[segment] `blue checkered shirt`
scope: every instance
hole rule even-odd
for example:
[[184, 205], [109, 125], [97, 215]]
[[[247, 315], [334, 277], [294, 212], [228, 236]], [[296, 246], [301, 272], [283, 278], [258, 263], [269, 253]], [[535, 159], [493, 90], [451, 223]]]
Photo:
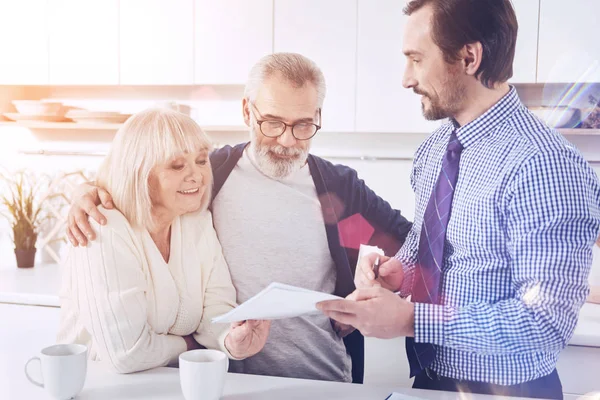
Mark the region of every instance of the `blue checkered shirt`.
[[[441, 304], [415, 303], [415, 341], [434, 344], [437, 354], [430, 368], [444, 377], [506, 385], [521, 383], [547, 375], [554, 370], [560, 350], [566, 346], [572, 335], [582, 306], [589, 292], [588, 277], [592, 261], [592, 248], [600, 229], [600, 184], [595, 173], [579, 152], [556, 131], [546, 126], [524, 107], [512, 86], [510, 92], [479, 118], [457, 129], [457, 136], [464, 148], [447, 232], [440, 288]], [[396, 256], [405, 266], [405, 278], [401, 291], [405, 296], [410, 294], [423, 215], [439, 172], [446, 147], [454, 126], [450, 121], [435, 131], [417, 150], [410, 180], [416, 197], [415, 222], [404, 245]]]

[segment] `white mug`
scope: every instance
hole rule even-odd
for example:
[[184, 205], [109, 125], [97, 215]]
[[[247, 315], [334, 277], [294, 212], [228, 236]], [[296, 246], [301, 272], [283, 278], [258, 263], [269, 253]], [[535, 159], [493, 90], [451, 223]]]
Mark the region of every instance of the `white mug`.
[[[25, 373], [29, 381], [34, 384], [45, 389], [52, 397], [61, 400], [71, 399], [80, 393], [84, 385], [86, 376], [87, 366], [87, 346], [79, 344], [58, 344], [42, 349], [39, 357], [32, 357], [25, 365]], [[41, 383], [31, 378], [28, 372], [28, 365], [35, 360], [40, 361], [43, 381]]]
[[186, 400], [218, 400], [222, 395], [224, 387], [225, 379], [229, 364], [229, 360], [225, 353], [217, 350], [201, 349], [184, 352], [179, 357], [180, 382], [183, 393]]

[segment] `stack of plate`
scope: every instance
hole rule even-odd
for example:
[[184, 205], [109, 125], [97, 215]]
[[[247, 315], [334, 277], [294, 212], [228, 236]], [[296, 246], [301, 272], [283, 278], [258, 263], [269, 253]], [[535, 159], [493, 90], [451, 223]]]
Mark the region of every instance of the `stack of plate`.
[[74, 109], [67, 112], [66, 116], [76, 122], [81, 123], [112, 123], [117, 124], [125, 122], [132, 114], [122, 114], [118, 112], [91, 111], [78, 109]]
[[63, 103], [37, 100], [16, 100], [11, 101], [17, 110], [17, 113], [4, 113], [3, 115], [10, 120], [17, 121], [35, 121], [56, 122], [65, 121]]

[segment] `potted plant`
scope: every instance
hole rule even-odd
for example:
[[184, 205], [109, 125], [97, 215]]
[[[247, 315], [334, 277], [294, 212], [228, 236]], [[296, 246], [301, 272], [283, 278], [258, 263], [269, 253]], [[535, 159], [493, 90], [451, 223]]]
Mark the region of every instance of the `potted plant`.
[[35, 179], [34, 175], [25, 171], [19, 171], [11, 175], [7, 174], [0, 174], [0, 180], [3, 184], [3, 190], [0, 190], [0, 202], [2, 214], [8, 219], [11, 226], [17, 264], [18, 268], [32, 268], [34, 264], [39, 227], [43, 219], [42, 206], [44, 199], [44, 194], [40, 193], [43, 186], [43, 179]]

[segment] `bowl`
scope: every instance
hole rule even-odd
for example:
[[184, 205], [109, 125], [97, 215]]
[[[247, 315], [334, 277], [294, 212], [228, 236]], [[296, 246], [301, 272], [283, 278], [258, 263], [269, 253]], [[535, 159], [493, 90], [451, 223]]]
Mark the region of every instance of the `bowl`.
[[544, 106], [542, 107], [530, 107], [529, 110], [548, 125], [554, 128], [570, 128], [574, 127], [580, 123], [580, 109], [563, 106]]
[[12, 102], [18, 112], [18, 113], [26, 115], [64, 115], [62, 103], [58, 102], [50, 102], [38, 100], [13, 100]]
[[66, 113], [66, 117], [76, 122], [85, 123], [112, 123], [116, 124], [123, 123], [132, 115], [130, 114], [122, 114], [118, 112], [114, 112], [92, 111], [84, 110], [78, 109], [80, 110], [70, 110]]

